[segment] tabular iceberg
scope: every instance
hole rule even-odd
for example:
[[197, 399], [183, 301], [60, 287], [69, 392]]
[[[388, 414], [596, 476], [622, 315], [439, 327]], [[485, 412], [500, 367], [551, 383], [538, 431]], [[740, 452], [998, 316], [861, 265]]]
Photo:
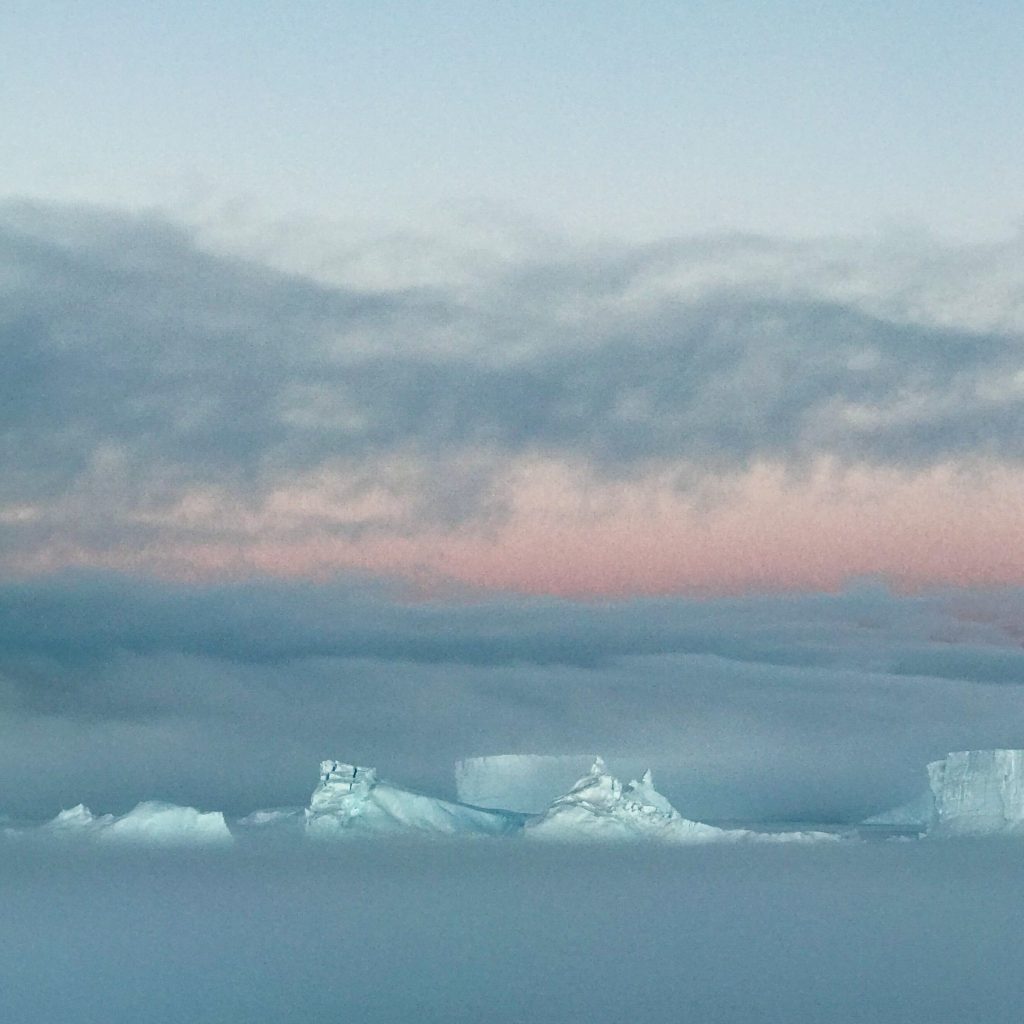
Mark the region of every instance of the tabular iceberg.
[[952, 752], [944, 759], [928, 764], [928, 775], [935, 808], [929, 831], [933, 835], [984, 835], [1024, 833], [1024, 750], [994, 749]]
[[368, 836], [406, 833], [441, 835], [502, 835], [519, 831], [524, 817], [511, 811], [491, 810], [420, 794], [379, 780], [375, 769], [333, 760], [321, 761], [321, 781], [312, 795], [306, 814], [306, 826], [308, 834], [319, 837]]
[[529, 814], [543, 813], [552, 802], [565, 794], [589, 769], [595, 759], [595, 754], [538, 755], [534, 754], [502, 754], [467, 758], [455, 762], [456, 793], [460, 802], [482, 807], [506, 809]]
[[875, 826], [913, 826], [930, 837], [1006, 835], [1024, 835], [1024, 750], [1004, 749], [953, 751], [944, 758], [927, 765], [929, 789], [910, 802], [866, 820], [863, 824]]

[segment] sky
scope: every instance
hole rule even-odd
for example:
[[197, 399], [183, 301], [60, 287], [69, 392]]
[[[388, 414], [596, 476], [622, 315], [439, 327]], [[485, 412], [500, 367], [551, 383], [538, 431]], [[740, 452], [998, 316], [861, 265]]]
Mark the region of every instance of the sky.
[[623, 4], [600, 0], [493, 2], [291, 4], [275, 2], [61, 4], [14, 1], [0, 14], [5, 66], [0, 88], [8, 115], [0, 180], [2, 191], [131, 206], [247, 201], [283, 213], [369, 218], [404, 223], [438, 206], [479, 202], [574, 231], [650, 239], [683, 231], [751, 231], [806, 235], [860, 233], [879, 224], [916, 225], [961, 237], [1002, 237], [1020, 220], [1022, 139], [1011, 98], [1020, 87], [1020, 5], [998, 0], [972, 9], [945, 0], [862, 5], [728, 0]]
[[[0, 810], [31, 816], [86, 795], [103, 811], [152, 795], [249, 810], [262, 801], [299, 802], [321, 756], [389, 762], [398, 776], [448, 787], [452, 757], [520, 749], [648, 754], [678, 791], [707, 813], [854, 815], [911, 793], [925, 761], [955, 746], [1024, 745], [1019, 699], [1024, 561], [1023, 137], [1011, 98], [1020, 92], [1024, 17], [1019, 5], [754, 3], [97, 3], [6, 3], [0, 13], [0, 349], [0, 720], [6, 775]], [[77, 770], [47, 777], [43, 767], [67, 757]]]

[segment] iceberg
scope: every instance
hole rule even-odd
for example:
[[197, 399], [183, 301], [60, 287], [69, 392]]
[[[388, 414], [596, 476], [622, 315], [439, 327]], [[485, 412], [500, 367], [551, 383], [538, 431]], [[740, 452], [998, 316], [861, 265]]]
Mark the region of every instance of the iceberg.
[[325, 838], [413, 834], [443, 836], [478, 835], [502, 835], [519, 832], [525, 817], [512, 811], [488, 809], [425, 795], [379, 780], [375, 769], [335, 760], [321, 761], [320, 783], [314, 791], [305, 818], [307, 834]]
[[114, 822], [114, 815], [106, 814], [99, 816], [93, 814], [90, 809], [80, 803], [71, 809], [64, 809], [54, 818], [42, 826], [43, 831], [50, 834], [68, 837], [73, 836], [94, 835]]
[[305, 808], [299, 807], [282, 807], [280, 808], [260, 809], [234, 821], [233, 825], [244, 830], [268, 830], [294, 827], [303, 823], [305, 814]]
[[[555, 781], [579, 765], [579, 755], [504, 755], [459, 761], [460, 795], [497, 783], [514, 798], [517, 807], [492, 807], [428, 795], [379, 779], [376, 769], [333, 759], [321, 761], [319, 781], [306, 807], [267, 808], [227, 822], [221, 812], [146, 800], [124, 815], [96, 815], [83, 804], [64, 810], [43, 826], [3, 827], [0, 835], [60, 837], [114, 844], [174, 846], [214, 846], [261, 837], [269, 839], [404, 837], [526, 837], [574, 842], [593, 840], [652, 840], [675, 843], [747, 840], [773, 842], [832, 840], [837, 835], [812, 832], [766, 832], [721, 827], [685, 818], [655, 786], [650, 769], [625, 785], [610, 773], [600, 757], [593, 758], [588, 768], [535, 814], [518, 808], [534, 805]], [[508, 785], [509, 780], [521, 783], [517, 796]]]
[[732, 832], [684, 818], [654, 786], [651, 771], [645, 772], [640, 780], [630, 782], [626, 787], [607, 771], [604, 761], [598, 757], [594, 761], [588, 773], [578, 780], [568, 793], [554, 801], [544, 813], [525, 822], [525, 833], [528, 837], [563, 841], [652, 839], [669, 842], [707, 842], [746, 834], [738, 831]]
[[504, 809], [530, 814], [540, 814], [573, 786], [575, 782], [587, 773], [596, 757], [592, 754], [575, 754], [548, 755], [526, 754], [503, 754], [460, 759], [455, 765], [455, 780], [457, 797], [460, 802], [481, 807]]
[[146, 801], [139, 804], [125, 815], [117, 816], [111, 814], [95, 815], [83, 804], [62, 811], [53, 819], [38, 828], [38, 832], [46, 836], [74, 839], [95, 839], [105, 842], [168, 846], [226, 844], [233, 841], [222, 812], [203, 812], [194, 808], [156, 801]]
[[1005, 835], [1024, 834], [1024, 750], [1006, 749], [983, 749], [951, 752], [944, 758], [927, 764], [929, 788], [912, 801], [865, 820], [863, 825], [914, 828], [930, 837]]
[[115, 819], [99, 833], [103, 841], [174, 846], [185, 845], [225, 845], [233, 841], [222, 812], [202, 812], [192, 807], [175, 805], [158, 801], [144, 801], [124, 815]]
[[835, 841], [840, 838], [834, 834], [819, 832], [787, 832], [765, 833], [742, 829], [725, 829], [685, 818], [654, 786], [652, 773], [649, 769], [625, 786], [607, 771], [604, 761], [598, 756], [589, 770], [565, 795], [555, 800], [546, 811], [527, 820], [524, 827], [524, 835], [533, 838], [566, 842], [589, 841], [657, 841], [676, 844], [693, 844], [713, 842], [804, 842]]
[[938, 836], [1024, 834], [1024, 750], [1008, 749], [992, 749], [951, 752], [946, 758], [930, 763], [927, 768], [934, 808], [928, 834]]

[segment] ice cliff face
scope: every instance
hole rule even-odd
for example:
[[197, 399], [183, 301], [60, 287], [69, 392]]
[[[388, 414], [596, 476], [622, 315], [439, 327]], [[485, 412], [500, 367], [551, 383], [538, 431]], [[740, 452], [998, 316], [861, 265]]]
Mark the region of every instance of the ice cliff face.
[[318, 837], [368, 836], [406, 833], [442, 835], [504, 835], [521, 829], [523, 816], [509, 811], [485, 809], [413, 792], [379, 780], [374, 769], [334, 760], [321, 761], [320, 783], [313, 793], [306, 814], [306, 827], [309, 834]]
[[945, 759], [928, 764], [928, 776], [934, 803], [934, 814], [928, 831], [934, 835], [979, 835], [1024, 833], [1024, 750], [995, 749], [952, 752]]
[[1024, 750], [992, 749], [953, 752], [927, 766], [929, 789], [913, 801], [868, 819], [864, 824], [876, 826], [916, 827], [929, 836], [940, 837], [1024, 834]]
[[542, 813], [552, 802], [566, 793], [589, 769], [595, 758], [593, 754], [569, 755], [504, 754], [461, 759], [455, 763], [455, 783], [459, 801], [481, 807], [505, 809], [530, 814]]
[[597, 758], [587, 774], [566, 794], [553, 802], [547, 811], [525, 823], [525, 833], [532, 838], [553, 839], [560, 841], [654, 839], [671, 842], [705, 842], [728, 837], [725, 830], [683, 818], [654, 787], [650, 771], [645, 772], [640, 781], [632, 781], [625, 787], [608, 772], [602, 759]]

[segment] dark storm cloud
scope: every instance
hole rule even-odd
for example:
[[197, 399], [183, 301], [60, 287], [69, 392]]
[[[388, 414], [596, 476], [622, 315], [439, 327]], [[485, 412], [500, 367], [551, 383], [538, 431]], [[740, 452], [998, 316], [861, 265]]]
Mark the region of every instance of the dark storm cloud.
[[[593, 606], [561, 601], [493, 598], [475, 603], [405, 603], [381, 585], [245, 585], [199, 589], [104, 577], [80, 576], [0, 587], [0, 810], [40, 818], [83, 799], [98, 809], [125, 809], [140, 798], [157, 797], [237, 811], [306, 800], [319, 758], [332, 755], [379, 765], [385, 775], [430, 789], [450, 791], [452, 760], [469, 753], [599, 751], [633, 769], [650, 759], [670, 796], [694, 816], [765, 814], [857, 816], [913, 796], [925, 761], [964, 746], [1020, 746], [1024, 732], [1020, 695], [1024, 661], [1016, 631], [1024, 617], [1024, 597], [1018, 591], [978, 596], [969, 616], [959, 610], [967, 594], [899, 597], [870, 585], [837, 595], [627, 601]], [[998, 619], [977, 613], [998, 606]]]
[[187, 483], [217, 483], [254, 496], [296, 472], [340, 459], [368, 462], [397, 453], [435, 462], [470, 451], [483, 452], [485, 467], [454, 482], [433, 511], [448, 518], [471, 514], [486, 486], [486, 469], [524, 452], [579, 458], [616, 475], [653, 459], [697, 463], [707, 470], [739, 468], [760, 457], [798, 465], [819, 454], [909, 468], [977, 455], [1017, 461], [1024, 453], [1024, 392], [1010, 384], [1024, 365], [1024, 351], [1017, 335], [916, 325], [824, 298], [732, 292], [685, 301], [662, 292], [656, 300], [630, 300], [626, 294], [677, 260], [695, 260], [687, 246], [611, 254], [573, 264], [563, 260], [513, 268], [470, 294], [437, 288], [370, 292], [334, 287], [201, 251], [187, 232], [157, 220], [83, 210], [7, 205], [0, 216], [0, 333], [4, 363], [0, 384], [0, 495], [11, 504], [53, 498], [85, 485], [99, 465], [116, 465], [126, 487], [121, 495], [90, 494], [90, 507], [110, 510], [156, 488], [166, 494]]

